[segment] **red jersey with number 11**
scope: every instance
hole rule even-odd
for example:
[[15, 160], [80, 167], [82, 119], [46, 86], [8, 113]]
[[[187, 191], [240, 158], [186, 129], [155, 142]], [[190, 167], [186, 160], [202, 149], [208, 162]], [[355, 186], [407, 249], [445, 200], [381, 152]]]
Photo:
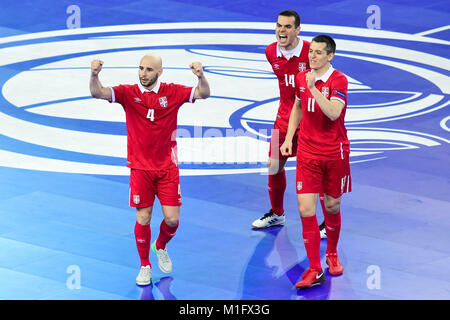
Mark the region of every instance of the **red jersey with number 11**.
[[158, 82], [155, 87], [150, 91], [138, 84], [132, 85], [120, 85], [111, 88], [112, 92], [112, 102], [120, 103], [124, 108], [126, 115], [127, 137], [127, 167], [144, 170], [156, 170], [167, 169], [173, 166], [177, 166], [176, 133], [177, 125], [177, 116], [179, 108], [186, 102], [194, 102], [194, 94], [195, 88], [170, 83], [169, 84]]
[[347, 102], [348, 81], [345, 75], [331, 66], [320, 78], [316, 78], [315, 86], [327, 99], [331, 100], [336, 99], [344, 104], [341, 114], [334, 122], [324, 114], [308, 88], [305, 74], [311, 70], [299, 73], [296, 78], [296, 99], [301, 101], [302, 116], [300, 124], [300, 133], [298, 137], [298, 149], [297, 156], [322, 160], [344, 159], [345, 153], [350, 153], [350, 143], [347, 136], [347, 131], [344, 122], [346, 112]]

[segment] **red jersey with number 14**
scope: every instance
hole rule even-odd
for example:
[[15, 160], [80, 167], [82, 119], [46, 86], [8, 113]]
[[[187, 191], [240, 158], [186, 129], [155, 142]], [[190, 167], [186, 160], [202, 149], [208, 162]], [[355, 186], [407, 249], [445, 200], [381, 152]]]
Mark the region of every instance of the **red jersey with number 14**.
[[308, 88], [305, 75], [309, 70], [298, 74], [296, 78], [296, 99], [301, 101], [302, 116], [300, 124], [300, 133], [298, 137], [298, 149], [297, 156], [321, 160], [344, 159], [345, 153], [350, 153], [350, 143], [347, 136], [347, 131], [344, 122], [346, 112], [347, 102], [348, 81], [345, 75], [331, 66], [320, 78], [316, 78], [315, 86], [327, 99], [331, 100], [336, 99], [344, 104], [341, 114], [334, 122], [324, 114]]
[[266, 48], [265, 52], [267, 60], [271, 64], [273, 71], [277, 77], [279, 83], [280, 97], [280, 102], [277, 114], [276, 122], [278, 126], [287, 129], [290, 115], [295, 99], [295, 78], [298, 73], [309, 69], [309, 60], [308, 56], [310, 43], [299, 39], [299, 43], [295, 49], [295, 54], [288, 60], [282, 53], [277, 42], [272, 43]]
[[132, 85], [120, 85], [111, 88], [112, 92], [112, 102], [120, 103], [124, 108], [126, 115], [127, 137], [127, 167], [144, 170], [156, 170], [167, 169], [178, 164], [177, 156], [176, 141], [177, 116], [179, 108], [186, 102], [194, 102], [194, 88], [171, 83], [167, 84], [158, 81], [156, 85], [151, 91], [147, 90], [138, 84]]

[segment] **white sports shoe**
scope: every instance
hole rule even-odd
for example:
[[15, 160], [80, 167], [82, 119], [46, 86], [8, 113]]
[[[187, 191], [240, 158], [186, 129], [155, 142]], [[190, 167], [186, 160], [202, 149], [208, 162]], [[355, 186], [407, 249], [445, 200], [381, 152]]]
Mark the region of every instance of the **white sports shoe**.
[[319, 226], [320, 231], [320, 235], [321, 239], [326, 239], [327, 237], [326, 231], [325, 222], [322, 222]]
[[148, 265], [146, 266], [142, 266], [140, 269], [140, 271], [136, 279], [136, 284], [141, 285], [149, 285], [151, 282], [152, 270], [150, 266]]
[[169, 273], [172, 272], [172, 263], [167, 251], [167, 249], [161, 249], [157, 250], [156, 247], [156, 241], [154, 241], [151, 246], [153, 252], [157, 255], [158, 261], [158, 265], [161, 271], [165, 273]]
[[255, 228], [259, 229], [261, 228], [265, 228], [278, 225], [284, 225], [285, 221], [285, 217], [284, 213], [280, 216], [277, 215], [271, 210], [262, 217], [256, 220], [252, 223], [252, 227]]

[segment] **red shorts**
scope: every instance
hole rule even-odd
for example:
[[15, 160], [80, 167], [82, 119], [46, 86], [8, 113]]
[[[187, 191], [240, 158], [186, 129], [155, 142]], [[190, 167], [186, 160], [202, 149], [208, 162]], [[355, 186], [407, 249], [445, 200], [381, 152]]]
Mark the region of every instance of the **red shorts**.
[[153, 206], [156, 195], [160, 201], [161, 205], [172, 206], [181, 206], [181, 192], [179, 178], [179, 171], [177, 167], [173, 167], [165, 170], [147, 170], [131, 169], [130, 180], [130, 207], [146, 207]]
[[297, 194], [304, 193], [317, 193], [322, 192], [335, 198], [341, 197], [343, 193], [351, 192], [351, 179], [349, 159], [349, 155], [345, 154], [344, 159], [334, 160], [321, 160], [305, 158], [298, 159], [297, 161], [296, 184]]
[[294, 135], [292, 143], [292, 154], [289, 156], [283, 156], [281, 153], [280, 148], [284, 141], [286, 136], [287, 131], [279, 129], [275, 126], [271, 136], [269, 154], [269, 158], [276, 159], [287, 159], [287, 158], [296, 156], [297, 152], [297, 144], [298, 138], [297, 134]]

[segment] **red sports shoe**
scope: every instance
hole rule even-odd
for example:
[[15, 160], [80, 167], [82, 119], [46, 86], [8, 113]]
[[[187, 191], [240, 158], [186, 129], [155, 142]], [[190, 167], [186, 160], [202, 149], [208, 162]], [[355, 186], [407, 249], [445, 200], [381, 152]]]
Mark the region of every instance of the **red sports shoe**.
[[344, 269], [339, 260], [337, 256], [337, 253], [327, 253], [326, 256], [326, 262], [329, 267], [329, 273], [332, 275], [340, 275], [342, 274]]
[[302, 276], [302, 280], [296, 283], [296, 288], [301, 289], [305, 289], [313, 286], [318, 285], [325, 281], [325, 277], [323, 272], [322, 270], [308, 269]]

